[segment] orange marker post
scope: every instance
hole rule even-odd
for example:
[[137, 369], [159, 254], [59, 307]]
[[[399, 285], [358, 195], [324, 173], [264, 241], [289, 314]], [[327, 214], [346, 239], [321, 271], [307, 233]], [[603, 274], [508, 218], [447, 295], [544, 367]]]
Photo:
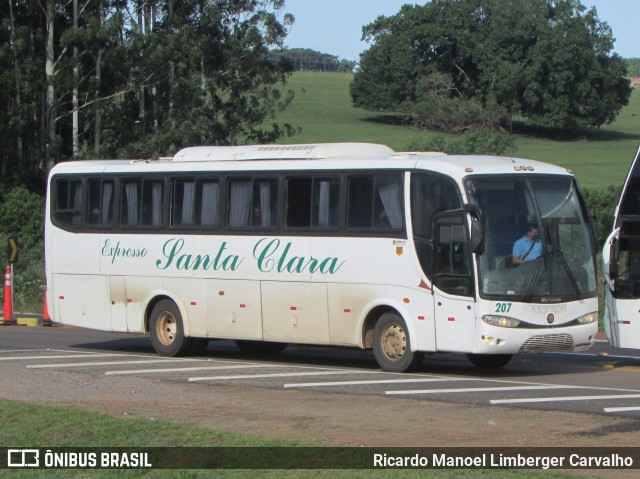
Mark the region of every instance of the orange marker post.
[[6, 269], [5, 279], [4, 300], [4, 310], [3, 325], [9, 325], [16, 324], [16, 320], [13, 319], [12, 292], [12, 288], [11, 281], [12, 277], [11, 272], [11, 266], [7, 266]]
[[52, 321], [51, 319], [48, 311], [47, 298], [46, 292], [45, 291], [43, 302], [42, 324], [44, 326], [52, 326]]

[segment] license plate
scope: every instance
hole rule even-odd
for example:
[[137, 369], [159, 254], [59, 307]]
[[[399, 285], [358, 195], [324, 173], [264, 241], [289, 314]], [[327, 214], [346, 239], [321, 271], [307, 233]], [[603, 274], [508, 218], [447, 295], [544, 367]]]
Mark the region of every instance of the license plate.
[[591, 348], [592, 346], [592, 344], [591, 343], [588, 343], [584, 344], [576, 345], [573, 350], [575, 352], [585, 351]]

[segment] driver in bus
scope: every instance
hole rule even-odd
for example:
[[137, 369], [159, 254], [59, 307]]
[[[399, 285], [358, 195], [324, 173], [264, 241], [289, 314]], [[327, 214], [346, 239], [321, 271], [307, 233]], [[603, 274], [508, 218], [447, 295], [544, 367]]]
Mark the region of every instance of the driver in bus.
[[538, 235], [539, 231], [538, 226], [534, 224], [529, 224], [526, 233], [513, 244], [512, 261], [514, 265], [524, 264], [526, 262], [532, 261], [540, 257], [542, 252], [542, 246]]

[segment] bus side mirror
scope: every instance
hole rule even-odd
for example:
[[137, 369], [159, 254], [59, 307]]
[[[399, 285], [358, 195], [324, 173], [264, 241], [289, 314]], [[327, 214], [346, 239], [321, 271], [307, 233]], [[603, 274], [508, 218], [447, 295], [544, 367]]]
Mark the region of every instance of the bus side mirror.
[[484, 252], [485, 240], [485, 225], [484, 218], [478, 206], [470, 204], [464, 204], [464, 210], [472, 216], [470, 234], [471, 238], [470, 245], [472, 252], [480, 255]]

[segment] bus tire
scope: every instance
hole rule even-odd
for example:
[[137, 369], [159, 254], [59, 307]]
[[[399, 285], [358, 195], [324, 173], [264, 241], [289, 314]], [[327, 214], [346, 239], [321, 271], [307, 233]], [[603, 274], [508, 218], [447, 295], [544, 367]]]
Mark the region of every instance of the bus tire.
[[392, 312], [387, 312], [382, 315], [376, 323], [374, 330], [374, 339], [373, 348], [375, 359], [384, 371], [393, 372], [402, 372], [409, 371], [416, 368], [423, 360], [424, 354], [420, 352], [412, 352], [410, 348], [410, 340], [406, 324], [402, 318], [397, 314]]
[[252, 340], [235, 340], [236, 345], [242, 352], [250, 354], [276, 354], [282, 352], [287, 347], [287, 343], [272, 342]]
[[466, 355], [470, 361], [477, 367], [483, 369], [496, 369], [500, 368], [504, 366], [512, 359], [513, 355], [511, 354], [474, 354], [470, 353]]
[[189, 354], [194, 343], [192, 339], [185, 336], [182, 316], [178, 307], [173, 301], [165, 299], [158, 302], [152, 310], [150, 317], [149, 329], [152, 346], [158, 355], [171, 357]]

